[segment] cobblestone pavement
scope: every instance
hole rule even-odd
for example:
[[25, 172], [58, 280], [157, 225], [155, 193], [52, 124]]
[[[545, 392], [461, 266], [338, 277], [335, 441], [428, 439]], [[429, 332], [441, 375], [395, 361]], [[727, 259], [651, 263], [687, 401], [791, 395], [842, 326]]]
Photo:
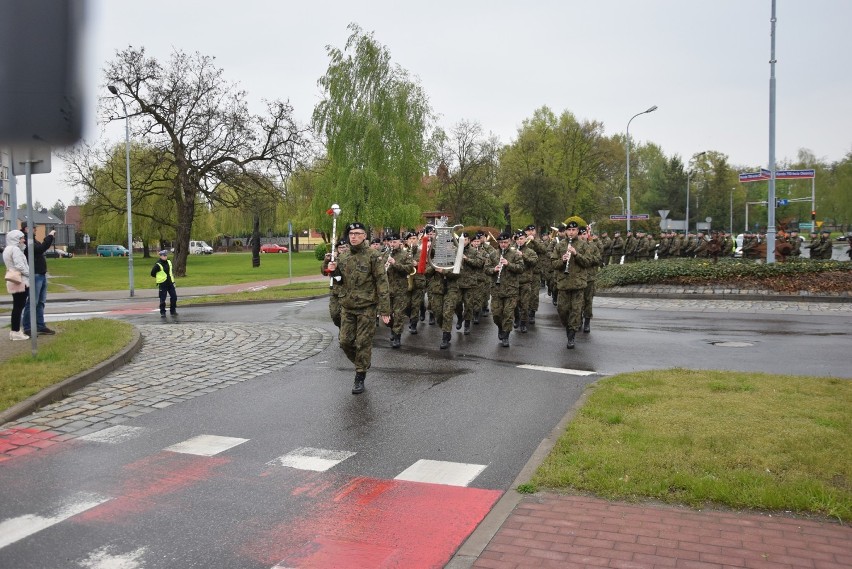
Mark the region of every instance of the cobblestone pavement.
[[[25, 417], [19, 421], [6, 424], [0, 432], [0, 457], [26, 453], [49, 445], [54, 441], [78, 437], [122, 423], [132, 418], [260, 376], [283, 369], [322, 351], [330, 344], [331, 335], [323, 329], [303, 326], [255, 323], [225, 323], [213, 324], [137, 325], [145, 343], [131, 363], [63, 399]], [[51, 436], [46, 439], [42, 431], [49, 431]]]

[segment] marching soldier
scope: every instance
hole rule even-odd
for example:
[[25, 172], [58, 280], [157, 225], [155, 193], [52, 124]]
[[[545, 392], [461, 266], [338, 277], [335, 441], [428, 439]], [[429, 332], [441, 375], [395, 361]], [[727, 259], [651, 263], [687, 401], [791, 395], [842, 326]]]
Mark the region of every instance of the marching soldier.
[[421, 244], [416, 233], [410, 232], [406, 236], [406, 247], [411, 255], [415, 268], [413, 274], [409, 274], [408, 282], [409, 328], [410, 334], [417, 334], [418, 318], [420, 322], [425, 320], [425, 314], [424, 297], [426, 286], [425, 268], [422, 274], [416, 271], [420, 258], [420, 250]]
[[613, 239], [609, 236], [607, 231], [603, 231], [600, 235], [601, 250], [602, 258], [601, 264], [604, 266], [609, 265], [612, 252], [611, 250], [613, 241]]
[[470, 233], [464, 232], [458, 246], [464, 247], [461, 270], [458, 278], [459, 298], [459, 303], [456, 310], [459, 320], [459, 326], [463, 322], [464, 327], [463, 334], [467, 336], [470, 332], [471, 322], [473, 318], [475, 299], [480, 283], [479, 275], [483, 269], [485, 261], [479, 253], [478, 249], [471, 244]]
[[586, 285], [583, 292], [583, 314], [582, 327], [583, 333], [590, 333], [590, 321], [593, 316], [593, 302], [595, 291], [595, 286], [596, 276], [599, 270], [601, 256], [597, 240], [595, 240], [586, 227], [580, 227], [578, 233], [579, 238], [587, 243], [590, 251], [593, 255], [592, 264], [586, 270]]
[[522, 231], [518, 231], [515, 236], [516, 249], [523, 257], [525, 269], [519, 276], [518, 282], [519, 286], [519, 295], [517, 307], [515, 313], [515, 318], [514, 327], [520, 326], [520, 333], [527, 333], [528, 329], [527, 327], [531, 308], [533, 294], [538, 297], [538, 284], [537, 271], [538, 257], [534, 250], [526, 244], [527, 235]]
[[389, 325], [391, 329], [391, 348], [399, 348], [401, 344], [401, 335], [404, 323], [406, 322], [410, 307], [409, 302], [408, 281], [409, 277], [414, 270], [414, 262], [408, 250], [403, 247], [399, 235], [393, 234], [388, 236], [388, 243], [389, 247], [385, 264], [390, 295], [391, 319]]
[[648, 240], [644, 231], [640, 230], [637, 230], [635, 240], [636, 244], [634, 252], [635, 261], [640, 262], [649, 260], [650, 253], [649, 249], [650, 245]]
[[509, 337], [513, 327], [514, 312], [518, 302], [519, 287], [518, 281], [525, 268], [522, 255], [511, 246], [512, 241], [510, 233], [502, 232], [498, 237], [499, 255], [498, 262], [493, 266], [486, 267], [485, 272], [492, 276], [493, 282], [491, 305], [491, 311], [493, 320], [498, 329], [498, 337], [503, 347], [509, 347]]
[[341, 311], [341, 324], [339, 336], [339, 344], [349, 360], [355, 364], [356, 373], [352, 393], [359, 394], [364, 392], [366, 373], [371, 364], [372, 345], [376, 327], [375, 322], [376, 314], [380, 314], [382, 321], [387, 325], [390, 321], [390, 298], [384, 265], [378, 252], [365, 245], [366, 227], [358, 221], [347, 225], [348, 238], [350, 245], [349, 250], [334, 262], [329, 263], [328, 268], [333, 276], [341, 276], [342, 293], [340, 297]]
[[588, 245], [578, 239], [579, 225], [577, 221], [571, 220], [567, 225], [566, 238], [557, 245], [551, 255], [551, 263], [554, 269], [557, 280], [556, 286], [559, 292], [557, 308], [561, 323], [565, 327], [568, 340], [567, 349], [575, 349], [575, 335], [581, 324], [584, 296], [584, 292], [586, 285], [586, 270], [594, 261], [594, 253], [589, 250]]

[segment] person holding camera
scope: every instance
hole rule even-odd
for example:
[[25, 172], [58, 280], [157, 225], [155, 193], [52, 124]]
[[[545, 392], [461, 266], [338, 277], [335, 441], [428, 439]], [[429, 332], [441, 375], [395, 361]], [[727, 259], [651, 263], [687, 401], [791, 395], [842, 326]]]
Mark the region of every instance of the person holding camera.
[[36, 306], [36, 323], [38, 335], [54, 335], [55, 331], [46, 326], [44, 312], [46, 300], [47, 278], [47, 262], [44, 254], [53, 244], [56, 232], [53, 228], [46, 236], [43, 242], [38, 242], [33, 234], [31, 238], [28, 233], [28, 222], [24, 221], [21, 225], [21, 230], [28, 242], [23, 251], [26, 258], [29, 259], [28, 250], [29, 243], [33, 243], [34, 251], [34, 263], [30, 293], [33, 297], [31, 301], [26, 303], [22, 316], [22, 326], [24, 334], [30, 335], [30, 305], [33, 300]]

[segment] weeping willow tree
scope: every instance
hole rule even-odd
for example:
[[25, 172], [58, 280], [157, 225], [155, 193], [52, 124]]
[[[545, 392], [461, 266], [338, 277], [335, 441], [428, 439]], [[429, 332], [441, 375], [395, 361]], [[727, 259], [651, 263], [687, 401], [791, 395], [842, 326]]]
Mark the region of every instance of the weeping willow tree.
[[388, 49], [377, 42], [371, 33], [366, 35], [356, 24], [350, 24], [351, 33], [343, 50], [329, 46], [327, 50], [331, 61], [326, 73], [318, 82], [325, 95], [313, 112], [313, 126], [325, 144], [325, 162], [319, 170], [316, 193], [311, 209], [311, 219], [317, 227], [328, 223], [326, 211], [332, 203], [338, 203], [342, 210], [342, 222], [357, 220], [374, 227], [399, 227], [419, 224], [422, 220], [418, 194], [427, 165], [427, 131], [431, 118], [427, 97], [419, 84], [401, 67], [392, 63]]

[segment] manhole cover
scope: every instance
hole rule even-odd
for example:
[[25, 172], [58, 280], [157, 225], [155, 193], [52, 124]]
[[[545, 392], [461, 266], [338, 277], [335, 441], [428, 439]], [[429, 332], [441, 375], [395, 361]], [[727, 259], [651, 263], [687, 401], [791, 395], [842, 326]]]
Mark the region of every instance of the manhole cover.
[[718, 342], [711, 342], [712, 345], [719, 347], [740, 348], [753, 346], [755, 344], [748, 342], [724, 341]]

